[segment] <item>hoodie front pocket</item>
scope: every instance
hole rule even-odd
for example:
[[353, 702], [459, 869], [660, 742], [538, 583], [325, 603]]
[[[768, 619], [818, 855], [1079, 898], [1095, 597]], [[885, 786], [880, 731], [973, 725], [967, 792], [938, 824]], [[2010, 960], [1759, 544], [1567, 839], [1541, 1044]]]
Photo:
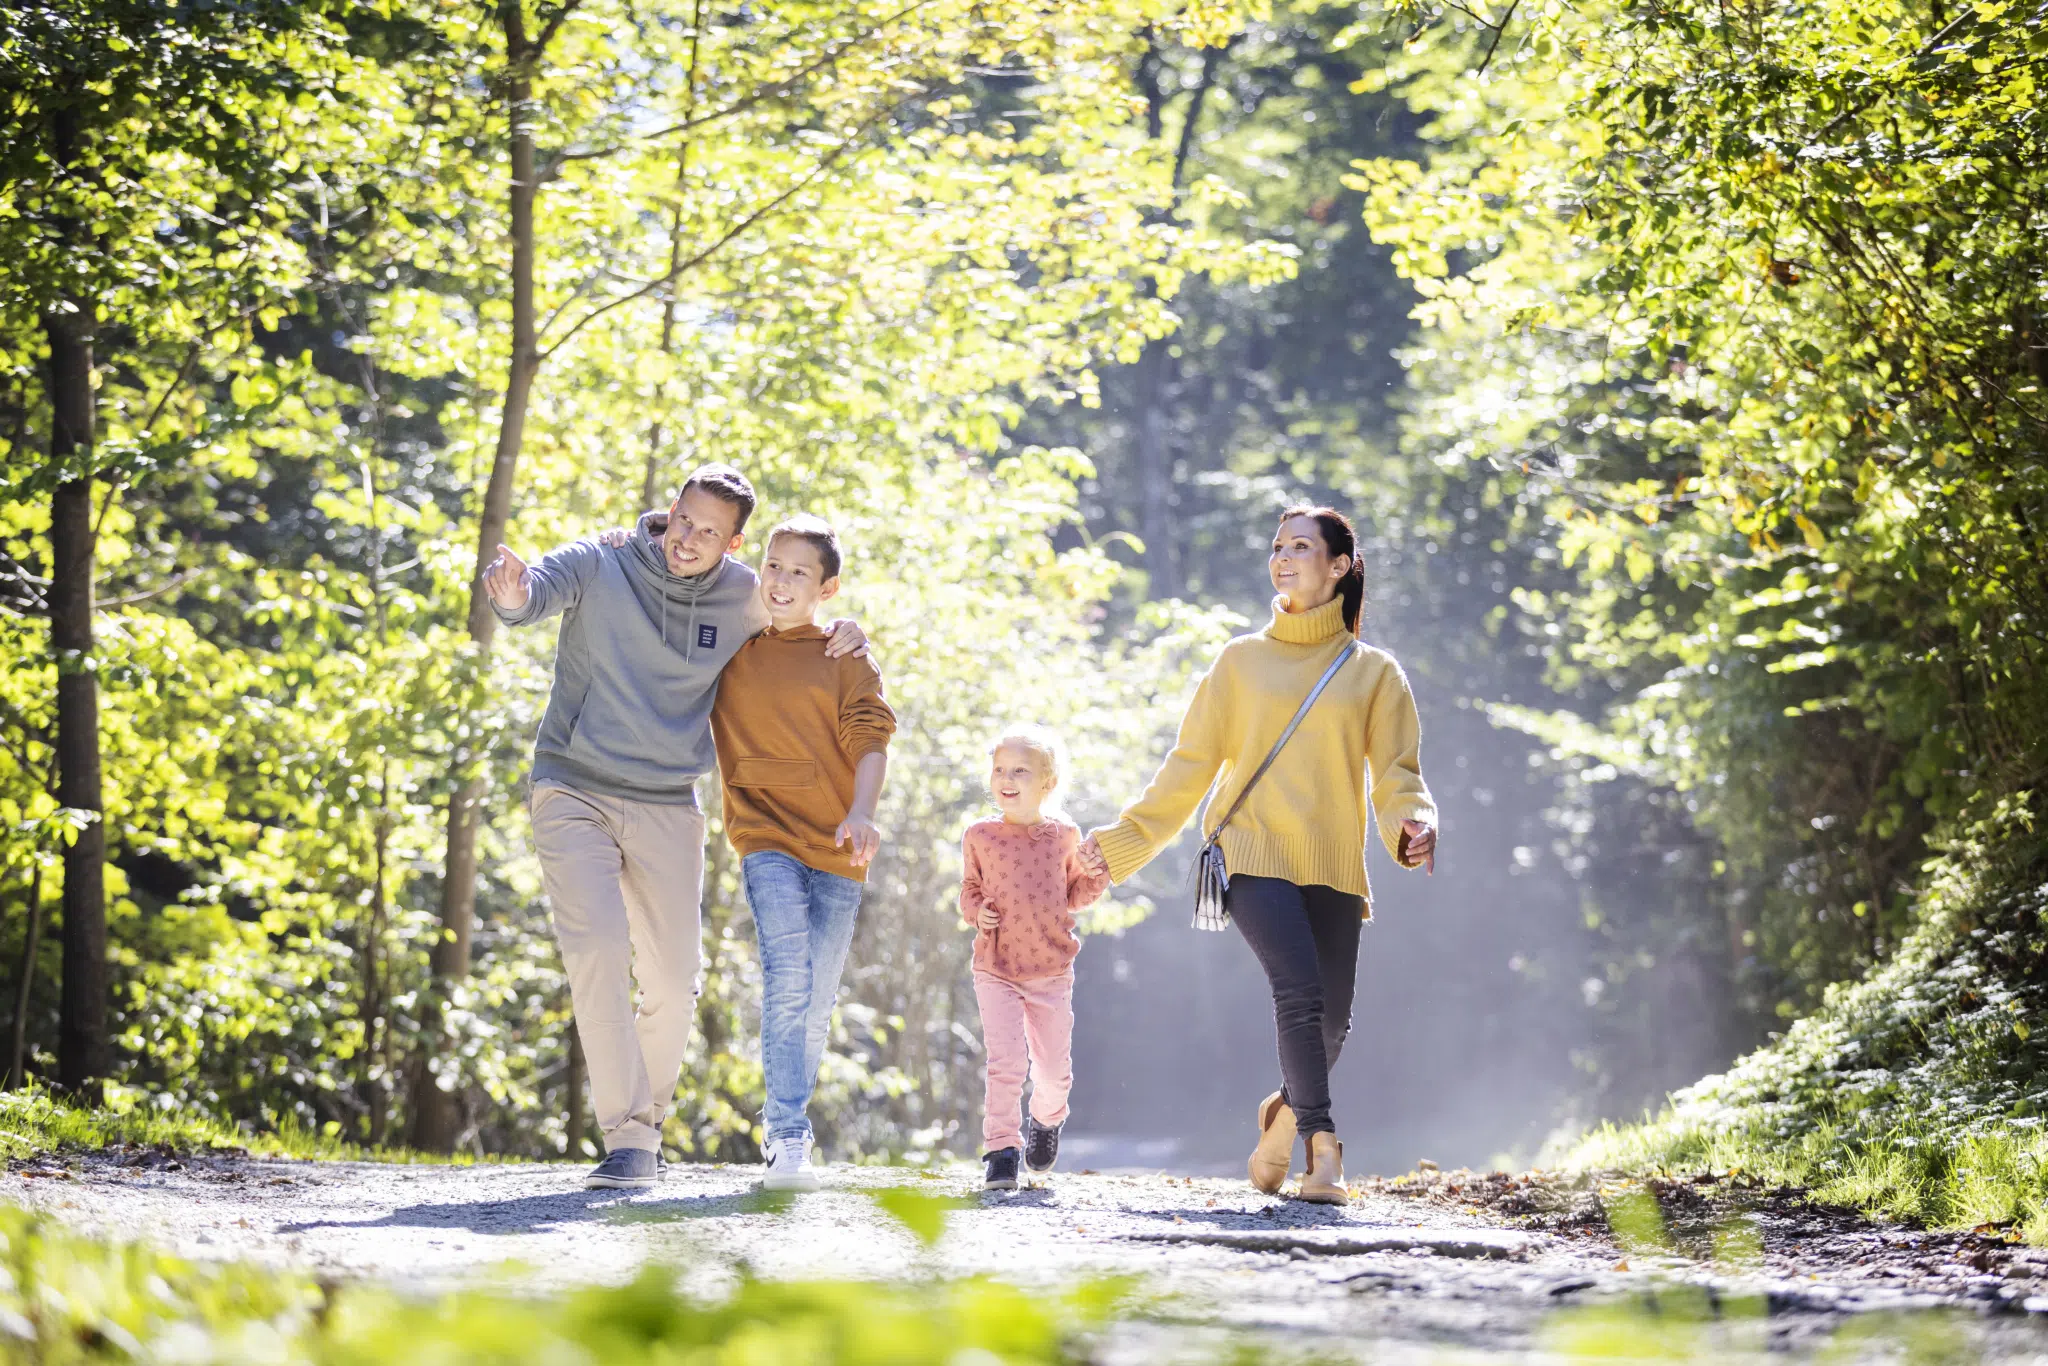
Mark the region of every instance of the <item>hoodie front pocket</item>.
[[735, 788], [798, 788], [815, 786], [818, 780], [817, 765], [813, 760], [756, 758], [742, 758], [735, 760], [729, 781]]

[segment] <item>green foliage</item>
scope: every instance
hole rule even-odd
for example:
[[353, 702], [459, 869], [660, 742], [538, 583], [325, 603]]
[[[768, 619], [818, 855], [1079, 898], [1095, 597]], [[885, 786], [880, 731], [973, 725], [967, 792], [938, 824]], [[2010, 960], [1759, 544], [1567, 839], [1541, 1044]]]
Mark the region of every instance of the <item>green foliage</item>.
[[954, 1210], [969, 1207], [970, 1202], [957, 1198], [924, 1193], [909, 1187], [888, 1187], [871, 1192], [871, 1197], [877, 1206], [905, 1227], [927, 1247], [935, 1246], [945, 1232], [948, 1214]]
[[1432, 157], [1359, 163], [1368, 221], [1422, 294], [1409, 448], [1446, 466], [1478, 465], [1493, 497], [1561, 579], [1525, 582], [1518, 612], [1556, 640], [1550, 668], [1645, 776], [1683, 792], [1746, 895], [1727, 899], [1729, 926], [1787, 1015], [1816, 1003], [1825, 985], [1885, 960], [1914, 926], [1915, 872], [1927, 838], [1982, 792], [2003, 796], [2033, 783], [2047, 726], [2038, 679], [2048, 588], [2031, 548], [2048, 507], [2044, 465], [2048, 258], [2030, 225], [2048, 155], [2036, 97], [2048, 13], [2036, 5], [1922, 9], [1890, 0], [1836, 0], [1816, 12], [1659, 3], [1523, 9], [1504, 39], [1464, 20], [1437, 24], [1369, 79], [1431, 114]]
[[2013, 802], [1992, 813], [1929, 867], [1921, 921], [1896, 955], [1867, 980], [1831, 988], [1821, 1009], [1795, 1023], [1778, 1042], [1676, 1094], [1666, 1112], [1636, 1127], [1602, 1126], [1570, 1156], [1574, 1164], [1637, 1171], [1740, 1171], [1764, 1180], [1812, 1187], [1818, 1199], [1941, 1226], [2013, 1225], [2034, 1243], [2048, 1240], [2048, 1055], [2037, 1032], [2048, 1019], [2048, 879], [2048, 849], [2035, 831], [2032, 807]]
[[[0, 172], [0, 594], [0, 899], [35, 894], [45, 933], [24, 963], [26, 915], [0, 921], [0, 955], [27, 984], [29, 1071], [45, 1070], [55, 1041], [62, 845], [78, 821], [54, 802], [47, 509], [50, 440], [43, 315], [77, 305], [96, 317], [99, 678], [119, 1084], [245, 1125], [385, 1146], [404, 1130], [408, 1078], [425, 1068], [462, 1097], [468, 1151], [555, 1154], [569, 1144], [568, 1004], [525, 831], [519, 783], [546, 689], [551, 630], [500, 642], [486, 673], [463, 625], [509, 334], [505, 33], [489, 12], [424, 4], [187, 10], [50, 3], [8, 11]], [[1237, 7], [1107, 0], [1046, 15], [1037, 4], [776, 4], [716, 15], [692, 0], [540, 9], [551, 42], [525, 69], [541, 166], [534, 227], [541, 361], [508, 535], [532, 555], [663, 502], [692, 463], [730, 458], [756, 478], [771, 518], [801, 507], [833, 517], [849, 545], [848, 602], [874, 638], [906, 725], [882, 814], [886, 833], [819, 1117], [846, 1156], [938, 1149], [963, 1129], [977, 1063], [952, 886], [959, 828], [979, 804], [982, 735], [1019, 713], [1072, 730], [1084, 787], [1152, 748], [1219, 619], [1163, 612], [1101, 649], [1092, 638], [1115, 571], [1097, 549], [1067, 548], [1086, 462], [1009, 436], [1026, 401], [1092, 402], [1095, 368], [1173, 327], [1165, 302], [1192, 273], [1271, 282], [1291, 268], [1285, 253], [1160, 222], [1165, 157], [1135, 130], [1130, 73], [1146, 24], [1180, 42], [1223, 40], [1242, 17]], [[757, 1107], [752, 928], [716, 830], [705, 906], [711, 965], [672, 1146], [695, 1156], [751, 1156]], [[472, 773], [487, 780], [473, 968], [442, 1008], [426, 999], [447, 803]], [[77, 114], [79, 157], [65, 162], [50, 130]], [[1105, 907], [1099, 925], [1142, 913], [1143, 904]]]
[[0, 1212], [0, 1358], [63, 1364], [141, 1360], [284, 1363], [335, 1366], [390, 1362], [541, 1363], [622, 1359], [765, 1361], [854, 1366], [954, 1362], [965, 1352], [984, 1360], [1022, 1364], [1076, 1361], [1075, 1336], [1101, 1323], [1116, 1306], [1117, 1288], [1106, 1283], [1062, 1295], [1029, 1292], [987, 1280], [958, 1281], [899, 1291], [855, 1282], [776, 1283], [744, 1279], [726, 1300], [709, 1306], [680, 1294], [673, 1275], [652, 1267], [628, 1285], [580, 1290], [558, 1300], [472, 1292], [425, 1300], [367, 1288], [334, 1289], [301, 1276], [250, 1267], [197, 1265], [136, 1245], [109, 1246], [14, 1209]]

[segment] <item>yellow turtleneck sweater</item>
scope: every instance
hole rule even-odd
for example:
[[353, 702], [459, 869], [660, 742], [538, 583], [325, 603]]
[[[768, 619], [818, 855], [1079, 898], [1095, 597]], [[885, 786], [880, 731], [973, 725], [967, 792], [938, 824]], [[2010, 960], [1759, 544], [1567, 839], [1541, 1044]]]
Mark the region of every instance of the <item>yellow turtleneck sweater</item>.
[[[1437, 825], [1437, 810], [1419, 770], [1419, 718], [1406, 677], [1390, 654], [1358, 644], [1355, 659], [1340, 670], [1220, 837], [1229, 872], [1324, 886], [1365, 898], [1368, 919], [1371, 895], [1364, 863], [1368, 801], [1389, 851], [1397, 853], [1404, 818]], [[1214, 782], [1216, 788], [1202, 827], [1222, 817], [1333, 657], [1355, 644], [1337, 600], [1302, 614], [1287, 614], [1276, 600], [1272, 619], [1263, 631], [1231, 640], [1201, 682], [1181, 725], [1177, 743], [1146, 790], [1112, 825], [1093, 832], [1115, 882], [1124, 882], [1175, 839]]]

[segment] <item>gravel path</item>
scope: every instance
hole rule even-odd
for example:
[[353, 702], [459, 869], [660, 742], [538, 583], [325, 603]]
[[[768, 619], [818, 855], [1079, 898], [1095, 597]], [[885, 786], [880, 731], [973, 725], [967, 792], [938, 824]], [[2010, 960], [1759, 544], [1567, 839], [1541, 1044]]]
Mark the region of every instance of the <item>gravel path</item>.
[[[1763, 1198], [1728, 1204], [1718, 1227], [1752, 1229], [1748, 1256], [1734, 1259], [1675, 1225], [1671, 1247], [1653, 1256], [1624, 1253], [1597, 1217], [1598, 1190], [1538, 1179], [1442, 1174], [1399, 1183], [1368, 1181], [1352, 1206], [1335, 1209], [1261, 1197], [1240, 1181], [1145, 1174], [1059, 1173], [1040, 1189], [984, 1195], [966, 1167], [929, 1174], [898, 1168], [830, 1168], [828, 1190], [798, 1197], [763, 1197], [750, 1167], [677, 1166], [655, 1191], [584, 1192], [581, 1166], [532, 1164], [468, 1168], [270, 1161], [133, 1152], [17, 1163], [0, 1181], [0, 1197], [118, 1238], [147, 1240], [196, 1258], [249, 1260], [426, 1291], [489, 1282], [541, 1289], [626, 1279], [651, 1261], [677, 1266], [691, 1289], [711, 1295], [735, 1276], [889, 1278], [982, 1273], [1049, 1287], [1104, 1273], [1139, 1277], [1148, 1311], [1101, 1346], [1104, 1360], [1157, 1361], [1249, 1336], [1260, 1343], [1360, 1361], [1564, 1361], [1619, 1334], [1677, 1332], [1705, 1360], [1796, 1359], [1827, 1345], [1831, 1360], [1888, 1360], [1897, 1335], [1935, 1336], [1971, 1360], [2048, 1361], [2048, 1262], [1992, 1241], [1911, 1234]], [[936, 1246], [928, 1249], [874, 1197], [894, 1189], [958, 1199]], [[1714, 1196], [1671, 1197], [1704, 1229]]]

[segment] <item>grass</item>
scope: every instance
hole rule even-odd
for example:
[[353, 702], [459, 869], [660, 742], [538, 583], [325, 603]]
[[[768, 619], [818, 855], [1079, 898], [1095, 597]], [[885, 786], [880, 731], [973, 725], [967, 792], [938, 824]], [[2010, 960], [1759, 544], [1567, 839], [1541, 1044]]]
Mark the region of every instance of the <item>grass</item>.
[[292, 1125], [261, 1132], [241, 1128], [209, 1115], [155, 1105], [115, 1089], [108, 1107], [81, 1107], [40, 1087], [30, 1087], [0, 1094], [0, 1159], [16, 1159], [51, 1153], [95, 1151], [118, 1145], [165, 1148], [182, 1153], [237, 1151], [265, 1157], [417, 1163], [469, 1163], [472, 1157], [428, 1154], [406, 1149], [371, 1149]]
[[1585, 1137], [1567, 1159], [1571, 1165], [1639, 1174], [1742, 1173], [1769, 1182], [1806, 1188], [1820, 1201], [1929, 1227], [2007, 1226], [2032, 1243], [2048, 1242], [2048, 861], [2024, 808], [1994, 815], [1929, 864], [1918, 926], [1892, 959], [1865, 980], [1832, 989], [1823, 1006], [1769, 1046], [1675, 1095], [1662, 1113], [1630, 1126], [1605, 1125]]

